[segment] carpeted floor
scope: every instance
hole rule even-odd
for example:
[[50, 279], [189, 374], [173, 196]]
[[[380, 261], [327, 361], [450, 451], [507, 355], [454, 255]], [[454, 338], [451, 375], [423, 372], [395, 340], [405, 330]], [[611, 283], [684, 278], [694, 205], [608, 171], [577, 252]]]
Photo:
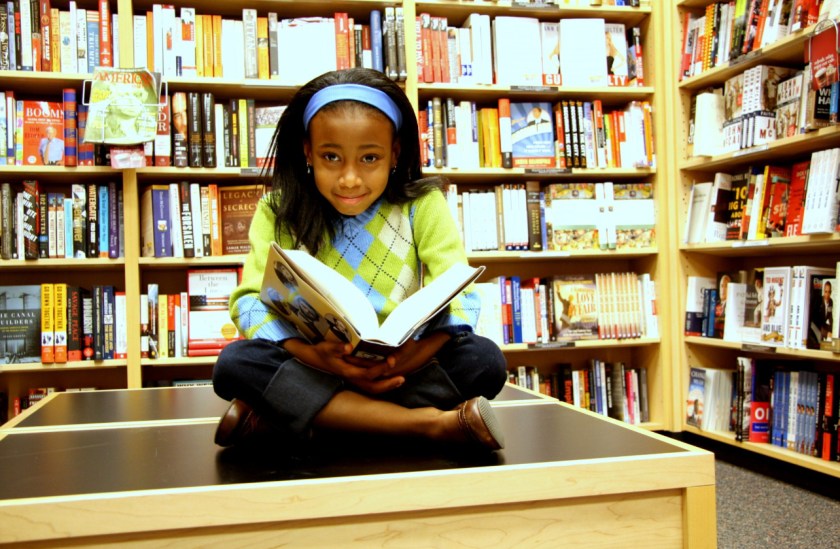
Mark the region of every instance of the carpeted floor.
[[840, 493], [834, 499], [732, 464], [728, 462], [716, 459], [716, 485], [718, 544], [719, 549], [816, 548], [840, 548]]

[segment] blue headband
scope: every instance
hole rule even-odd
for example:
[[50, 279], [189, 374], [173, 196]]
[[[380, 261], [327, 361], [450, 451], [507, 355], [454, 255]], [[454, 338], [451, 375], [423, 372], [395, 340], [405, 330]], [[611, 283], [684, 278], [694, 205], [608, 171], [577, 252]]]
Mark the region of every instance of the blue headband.
[[387, 116], [393, 123], [398, 131], [401, 127], [402, 115], [395, 102], [385, 93], [379, 89], [357, 84], [338, 84], [321, 89], [312, 96], [304, 111], [303, 122], [306, 130], [312, 118], [318, 111], [326, 105], [335, 101], [348, 100], [361, 102], [375, 107]]

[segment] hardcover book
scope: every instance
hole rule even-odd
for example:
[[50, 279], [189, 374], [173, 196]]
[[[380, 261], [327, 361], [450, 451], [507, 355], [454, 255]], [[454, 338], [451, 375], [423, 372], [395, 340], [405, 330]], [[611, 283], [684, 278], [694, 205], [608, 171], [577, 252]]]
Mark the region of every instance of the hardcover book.
[[269, 158], [270, 146], [278, 122], [286, 107], [285, 105], [279, 106], [255, 107], [255, 115], [256, 165], [261, 168], [273, 166], [273, 158]]
[[553, 341], [568, 341], [594, 339], [598, 339], [598, 316], [595, 278], [590, 275], [556, 275], [551, 280], [549, 298], [553, 306]]
[[212, 350], [219, 351], [233, 341], [241, 338], [230, 317], [229, 304], [230, 295], [239, 283], [239, 269], [235, 268], [226, 269], [192, 269], [187, 271], [187, 286], [189, 298], [188, 309], [188, 339], [187, 344], [188, 356], [198, 350]]
[[22, 128], [22, 164], [26, 166], [39, 165], [64, 165], [65, 142], [63, 138], [64, 130], [64, 104], [60, 102], [17, 100], [18, 115], [23, 117], [18, 122]]
[[702, 427], [704, 402], [705, 384], [705, 369], [691, 366], [690, 373], [686, 405], [686, 424], [700, 428]]
[[366, 296], [351, 282], [304, 251], [281, 249], [275, 242], [270, 249], [260, 295], [261, 300], [298, 329], [301, 335], [312, 341], [328, 340], [349, 342], [353, 347], [351, 355], [374, 360], [381, 360], [415, 334], [421, 333], [427, 324], [484, 271], [484, 267], [474, 267], [458, 263], [400, 303], [381, 325], [374, 309]]
[[29, 363], [41, 362], [41, 285], [22, 285], [20, 286], [0, 286], [0, 364]]
[[512, 148], [513, 167], [555, 167], [554, 126], [552, 107], [549, 102], [510, 102], [511, 114]]
[[767, 267], [764, 271], [763, 290], [760, 304], [762, 308], [761, 339], [764, 344], [775, 346], [784, 345], [787, 335], [787, 331], [789, 324], [789, 310], [791, 271], [791, 267]]
[[250, 223], [258, 204], [264, 193], [264, 187], [262, 184], [227, 186], [218, 186], [219, 211], [221, 230], [222, 254], [244, 254], [250, 252], [250, 244], [248, 238]]

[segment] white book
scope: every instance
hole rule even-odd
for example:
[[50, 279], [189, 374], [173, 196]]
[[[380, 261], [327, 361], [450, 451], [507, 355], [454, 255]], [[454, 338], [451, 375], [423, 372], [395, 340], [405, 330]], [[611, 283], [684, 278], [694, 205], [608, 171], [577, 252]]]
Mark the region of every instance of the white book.
[[183, 233], [182, 228], [180, 196], [179, 187], [179, 183], [169, 183], [169, 209], [171, 242], [173, 253], [173, 257], [184, 257]]
[[540, 27], [540, 21], [536, 18], [526, 17], [496, 16], [492, 23], [493, 39], [493, 59], [496, 84], [507, 86], [519, 85], [526, 86], [541, 86], [543, 82], [543, 72], [541, 56]]
[[837, 180], [840, 169], [840, 148], [834, 148], [812, 153], [811, 170], [809, 175], [804, 208], [802, 234], [808, 234], [834, 233], [836, 228], [838, 217], [838, 197]]
[[610, 86], [626, 86], [629, 75], [629, 66], [627, 57], [628, 49], [626, 34], [626, 26], [622, 23], [606, 23], [605, 28], [607, 69], [608, 75], [608, 82]]
[[492, 63], [492, 45], [490, 24], [490, 20], [489, 16], [476, 13], [471, 13], [464, 22], [463, 27], [470, 30], [470, 38], [469, 42], [470, 46], [472, 63], [472, 78], [469, 83], [478, 84], [493, 84]]
[[162, 4], [153, 4], [152, 11], [152, 39], [153, 71], [164, 74], [163, 51], [163, 46], [164, 40]]
[[559, 22], [540, 22], [540, 38], [542, 51], [541, 60], [543, 76], [543, 85], [552, 86], [557, 86], [561, 85], [560, 63]]
[[738, 342], [742, 341], [742, 331], [744, 323], [746, 288], [746, 284], [742, 283], [730, 282], [727, 287], [727, 296], [724, 313], [725, 317], [723, 337], [723, 341], [729, 341]]
[[[721, 153], [724, 147], [723, 124], [725, 117], [723, 91], [719, 89], [714, 91], [698, 94], [696, 98], [693, 152], [693, 156], [713, 156]], [[743, 96], [746, 97], [746, 89]]]
[[0, 90], [0, 166], [7, 164], [7, 137], [8, 125], [7, 114], [6, 93]]
[[603, 87], [608, 85], [606, 41], [593, 38], [605, 36], [605, 19], [591, 18], [593, 19], [561, 19], [559, 30], [560, 52], [560, 66], [562, 83], [564, 87]]
[[692, 185], [689, 197], [684, 230], [683, 235], [683, 242], [688, 243], [699, 243], [704, 241], [705, 235], [705, 225], [708, 218], [707, 213], [710, 207], [713, 182], [696, 182]]
[[473, 72], [473, 55], [472, 32], [470, 28], [456, 28], [458, 36], [458, 40], [460, 64], [460, 74], [457, 82], [460, 84], [470, 84], [474, 82], [475, 78]]
[[[806, 349], [807, 345], [809, 325], [811, 313], [812, 296], [821, 294], [822, 279], [834, 277], [835, 268], [822, 268], [814, 266], [796, 265], [792, 267], [790, 318], [791, 316], [786, 346], [793, 348]], [[814, 281], [821, 287], [814, 290], [810, 287], [813, 275], [821, 275]]]
[[[161, 36], [162, 68], [162, 74], [167, 77], [173, 77], [177, 75], [176, 67], [177, 47], [177, 35], [176, 30], [179, 26], [176, 16], [175, 8], [171, 5], [164, 4], [161, 8], [160, 13]], [[155, 16], [155, 27], [158, 23], [158, 18]]]
[[75, 27], [76, 35], [76, 45], [77, 55], [75, 72], [85, 75], [88, 71], [88, 58], [87, 35], [87, 10], [83, 9], [76, 9], [76, 23]]
[[[222, 63], [225, 81], [240, 81], [244, 79], [244, 60], [242, 48], [238, 45], [244, 43], [243, 30], [241, 21], [230, 19], [222, 19]], [[224, 165], [217, 162], [217, 166]], [[217, 143], [221, 142], [217, 139]]]
[[536, 316], [534, 296], [534, 289], [527, 287], [520, 287], [520, 294], [521, 313], [522, 329], [522, 343], [537, 343]]
[[183, 7], [180, 11], [180, 32], [175, 34], [180, 36], [177, 53], [177, 57], [180, 58], [180, 65], [181, 71], [180, 76], [190, 78], [197, 77], [196, 45], [196, 12], [195, 8]]
[[203, 214], [201, 204], [201, 192], [199, 183], [190, 183], [190, 205], [192, 217], [193, 233], [195, 256], [196, 258], [205, 256], [205, 252], [203, 244], [203, 236], [202, 220]]
[[[278, 68], [280, 79], [291, 84], [301, 84], [325, 72], [335, 70], [336, 66], [335, 46], [336, 42], [334, 22], [333, 18], [314, 17], [314, 18], [283, 19], [278, 26], [278, 45], [280, 53]], [[307, 55], [300, 55], [301, 51], [306, 51]]]
[[[258, 78], [257, 45], [257, 9], [245, 8], [242, 11], [244, 54], [244, 74], [246, 79], [253, 79]], [[295, 54], [300, 55], [300, 51], [310, 51], [308, 50], [296, 50]]]
[[750, 207], [748, 232], [747, 233], [747, 240], [755, 240], [757, 237], [758, 226], [760, 218], [760, 210], [763, 201], [757, 198], [763, 196], [765, 182], [763, 173], [755, 174], [755, 182], [752, 201], [747, 201]]
[[[29, 1], [22, 1], [15, 4], [19, 8], [19, 13], [16, 18], [19, 18], [20, 24], [20, 44], [22, 44], [20, 53], [21, 65], [24, 70], [34, 71], [34, 63], [32, 47], [32, 18], [38, 16], [38, 14], [33, 14], [31, 9], [32, 5]], [[13, 32], [8, 34], [12, 36]]]
[[[62, 39], [60, 42], [59, 57], [60, 69], [62, 73], [77, 73], [77, 59], [76, 40]], [[72, 12], [63, 10], [59, 12], [59, 33], [61, 37], [75, 37], [75, 7]]]
[[114, 296], [115, 301], [114, 312], [114, 335], [115, 339], [114, 344], [114, 359], [126, 358], [128, 350], [127, 337], [127, 309], [126, 294], [123, 292], [116, 292]]
[[790, 306], [790, 293], [792, 273], [791, 267], [785, 267], [767, 267], [764, 271], [761, 305], [763, 309], [762, 313], [761, 334], [761, 342], [766, 345], [773, 346], [785, 346], [789, 324]]
[[225, 150], [224, 125], [222, 122], [224, 119], [224, 105], [220, 103], [216, 103], [214, 106], [214, 118], [217, 122], [215, 125], [216, 164], [216, 166], [225, 166]]

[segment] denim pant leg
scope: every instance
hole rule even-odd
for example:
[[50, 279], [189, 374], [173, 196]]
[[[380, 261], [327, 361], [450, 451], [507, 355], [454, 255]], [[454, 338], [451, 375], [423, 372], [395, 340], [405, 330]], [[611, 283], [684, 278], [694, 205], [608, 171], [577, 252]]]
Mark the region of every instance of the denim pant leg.
[[303, 437], [308, 434], [312, 420], [343, 386], [343, 382], [337, 377], [302, 364], [276, 343], [266, 340], [238, 340], [224, 348], [217, 360], [213, 374], [214, 391], [227, 401], [237, 398], [246, 402], [263, 414], [272, 419], [274, 423], [295, 435]]
[[388, 400], [411, 408], [431, 406], [444, 410], [453, 408], [462, 402], [480, 395], [492, 400], [501, 390], [507, 379], [507, 365], [504, 355], [495, 343], [489, 339], [470, 332], [461, 332], [450, 339], [440, 350], [433, 361], [413, 374], [406, 376], [406, 382], [399, 388], [382, 396]]

